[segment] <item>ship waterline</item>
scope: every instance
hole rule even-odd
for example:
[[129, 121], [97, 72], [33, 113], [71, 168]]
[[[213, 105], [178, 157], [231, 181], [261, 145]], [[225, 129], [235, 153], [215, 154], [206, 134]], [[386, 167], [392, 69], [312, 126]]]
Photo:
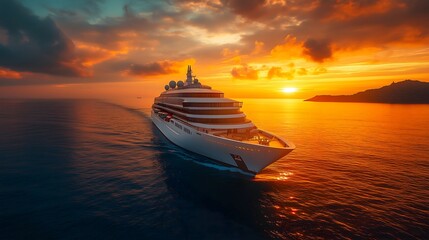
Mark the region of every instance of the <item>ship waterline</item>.
[[169, 85], [165, 86], [166, 91], [156, 98], [152, 107], [151, 116], [153, 122], [160, 131], [173, 143], [185, 149], [212, 159], [221, 164], [235, 167], [246, 173], [254, 175], [269, 165], [283, 157], [296, 148], [294, 144], [280, 137], [266, 131], [257, 128], [240, 110], [242, 103], [232, 99], [224, 98], [222, 91], [212, 90], [210, 86], [202, 85], [192, 74], [191, 66], [188, 66], [187, 79], [185, 83], [181, 81], [177, 82], [171, 81]]

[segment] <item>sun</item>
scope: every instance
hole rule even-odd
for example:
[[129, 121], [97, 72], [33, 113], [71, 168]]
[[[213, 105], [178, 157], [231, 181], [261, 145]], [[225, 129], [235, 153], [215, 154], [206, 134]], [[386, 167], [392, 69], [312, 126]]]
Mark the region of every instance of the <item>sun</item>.
[[287, 88], [282, 88], [282, 89], [281, 91], [288, 94], [297, 92], [298, 90], [297, 88], [293, 87], [285, 87]]

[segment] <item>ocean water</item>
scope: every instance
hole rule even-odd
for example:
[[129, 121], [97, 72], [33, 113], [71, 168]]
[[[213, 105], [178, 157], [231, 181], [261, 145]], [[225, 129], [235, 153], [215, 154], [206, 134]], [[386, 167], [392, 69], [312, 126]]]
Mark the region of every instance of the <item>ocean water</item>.
[[254, 178], [243, 176], [233, 169], [219, 166], [200, 156], [187, 152], [172, 144], [154, 127], [149, 118], [150, 99], [135, 99], [131, 101], [67, 100], [0, 100], [0, 239], [348, 239], [429, 239], [429, 105], [406, 105], [347, 103], [317, 103], [298, 100], [244, 99], [244, 111], [259, 127], [278, 134], [295, 143], [297, 147], [295, 151], [267, 168]]

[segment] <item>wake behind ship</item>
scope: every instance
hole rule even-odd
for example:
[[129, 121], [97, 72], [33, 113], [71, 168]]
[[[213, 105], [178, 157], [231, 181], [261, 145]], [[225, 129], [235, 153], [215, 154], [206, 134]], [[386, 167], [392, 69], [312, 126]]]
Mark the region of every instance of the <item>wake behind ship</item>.
[[186, 81], [170, 81], [169, 85], [165, 85], [165, 90], [160, 96], [155, 98], [151, 113], [152, 120], [159, 130], [173, 143], [185, 149], [205, 156], [221, 164], [236, 167], [245, 172], [254, 175], [272, 163], [291, 152], [296, 146], [280, 137], [266, 131], [257, 128], [240, 110], [242, 103], [225, 97], [221, 91], [212, 90], [210, 86], [202, 85], [192, 73], [191, 66], [188, 66]]

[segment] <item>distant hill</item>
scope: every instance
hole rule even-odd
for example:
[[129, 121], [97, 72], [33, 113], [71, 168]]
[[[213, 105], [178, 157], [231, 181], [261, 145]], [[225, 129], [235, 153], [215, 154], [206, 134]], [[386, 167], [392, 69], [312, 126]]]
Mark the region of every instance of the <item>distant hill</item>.
[[423, 82], [415, 80], [405, 80], [397, 83], [393, 82], [392, 84], [376, 89], [372, 89], [361, 92], [351, 95], [318, 95], [304, 101], [329, 102], [361, 102], [384, 103], [429, 103], [429, 82]]

